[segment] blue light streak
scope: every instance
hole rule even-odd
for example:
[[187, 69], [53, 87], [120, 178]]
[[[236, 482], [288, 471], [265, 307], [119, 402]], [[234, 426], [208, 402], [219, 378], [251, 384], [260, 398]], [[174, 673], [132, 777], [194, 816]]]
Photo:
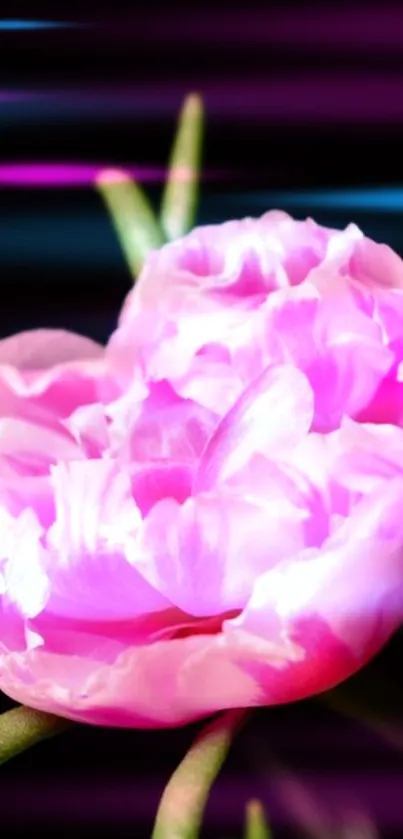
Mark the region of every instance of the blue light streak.
[[322, 210], [350, 210], [366, 212], [395, 213], [403, 213], [403, 185], [394, 187], [386, 187], [327, 190], [320, 189], [313, 191], [286, 191], [258, 193], [254, 194], [254, 200], [267, 206], [284, 205], [290, 208], [310, 207]]
[[10, 32], [23, 31], [44, 30], [70, 27], [78, 25], [73, 23], [53, 21], [39, 20], [15, 19], [0, 19], [0, 31], [6, 31]]

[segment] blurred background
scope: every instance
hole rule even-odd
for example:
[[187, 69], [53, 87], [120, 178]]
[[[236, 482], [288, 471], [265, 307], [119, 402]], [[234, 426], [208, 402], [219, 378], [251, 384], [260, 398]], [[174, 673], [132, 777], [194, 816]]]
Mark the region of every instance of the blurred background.
[[[19, 330], [43, 326], [73, 329], [105, 342], [132, 281], [104, 205], [92, 186], [96, 172], [107, 166], [125, 166], [139, 179], [157, 207], [177, 116], [184, 96], [194, 90], [203, 94], [207, 115], [203, 184], [198, 223], [209, 223], [246, 215], [258, 215], [274, 206], [339, 228], [354, 220], [367, 234], [403, 252], [403, 6], [386, 1], [373, 6], [362, 2], [248, 2], [243, 5], [200, 2], [160, 6], [154, 3], [60, 3], [12, 4], [12, 17], [0, 17], [0, 269], [2, 281], [0, 338]], [[403, 756], [378, 735], [313, 701], [257, 713], [240, 737], [213, 792], [206, 816], [205, 837], [241, 837], [245, 801], [258, 795], [268, 808], [275, 836], [349, 837], [403, 836]], [[35, 825], [47, 835], [67, 835], [84, 824], [87, 836], [148, 837], [162, 788], [198, 730], [197, 726], [160, 733], [96, 731], [82, 728], [29, 752], [0, 770], [0, 808], [11, 837]], [[401, 638], [396, 638], [376, 661], [377, 673], [396, 676], [401, 670]], [[303, 785], [292, 798], [287, 771]], [[342, 827], [345, 811], [362, 814]]]

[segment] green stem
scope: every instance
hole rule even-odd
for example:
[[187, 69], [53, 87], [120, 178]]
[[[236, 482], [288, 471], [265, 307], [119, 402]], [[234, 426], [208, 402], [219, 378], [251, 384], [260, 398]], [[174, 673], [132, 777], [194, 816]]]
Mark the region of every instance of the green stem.
[[196, 94], [191, 94], [185, 100], [179, 118], [178, 127], [170, 159], [168, 176], [162, 200], [161, 211], [161, 225], [168, 239], [173, 240], [182, 236], [189, 231], [193, 224], [195, 219], [198, 197], [199, 175], [200, 171], [204, 115], [202, 99]]
[[160, 803], [151, 839], [197, 839], [205, 807], [211, 786], [214, 781], [226, 758], [234, 736], [247, 715], [245, 711], [236, 710], [227, 712], [204, 729], [191, 748], [167, 784]]
[[97, 177], [96, 186], [106, 205], [133, 279], [137, 277], [149, 252], [153, 249], [160, 247], [164, 242], [164, 238], [156, 216], [148, 199], [141, 187], [125, 172], [121, 170], [105, 170]]
[[271, 834], [265, 815], [263, 807], [259, 800], [253, 799], [247, 803], [245, 829], [245, 839], [271, 839]]
[[62, 732], [71, 726], [71, 722], [62, 718], [21, 706], [0, 715], [0, 765], [4, 763], [34, 745], [57, 734]]

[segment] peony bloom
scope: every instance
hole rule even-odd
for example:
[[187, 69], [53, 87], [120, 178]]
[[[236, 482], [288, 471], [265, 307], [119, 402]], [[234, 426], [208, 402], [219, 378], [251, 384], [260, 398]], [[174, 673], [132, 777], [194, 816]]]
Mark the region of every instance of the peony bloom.
[[289, 702], [329, 688], [365, 665], [403, 620], [403, 261], [387, 247], [367, 240], [354, 224], [341, 233], [273, 211], [260, 218], [193, 230], [190, 235], [153, 253], [123, 308], [119, 324], [105, 351], [84, 339], [62, 338], [55, 349], [41, 346], [49, 333], [27, 334], [0, 343], [0, 514], [3, 538], [0, 559], [0, 689], [22, 703], [89, 723], [123, 726], [174, 726], [225, 708]]

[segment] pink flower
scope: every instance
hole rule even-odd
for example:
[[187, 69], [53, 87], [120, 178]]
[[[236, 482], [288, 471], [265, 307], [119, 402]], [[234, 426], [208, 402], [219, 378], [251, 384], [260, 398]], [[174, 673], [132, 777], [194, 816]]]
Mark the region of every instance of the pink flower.
[[48, 364], [54, 349], [35, 357], [43, 336], [18, 336], [0, 344], [0, 385], [5, 394], [0, 411], [0, 515], [3, 537], [0, 552], [0, 688], [20, 702], [86, 722], [122, 726], [167, 726], [180, 724], [224, 708], [288, 702], [327, 689], [356, 671], [379, 650], [402, 620], [403, 606], [403, 364], [403, 261], [387, 247], [369, 241], [353, 224], [342, 232], [321, 228], [312, 221], [298, 222], [275, 211], [260, 218], [202, 228], [152, 254], [124, 306], [118, 327], [105, 351], [78, 337]]

